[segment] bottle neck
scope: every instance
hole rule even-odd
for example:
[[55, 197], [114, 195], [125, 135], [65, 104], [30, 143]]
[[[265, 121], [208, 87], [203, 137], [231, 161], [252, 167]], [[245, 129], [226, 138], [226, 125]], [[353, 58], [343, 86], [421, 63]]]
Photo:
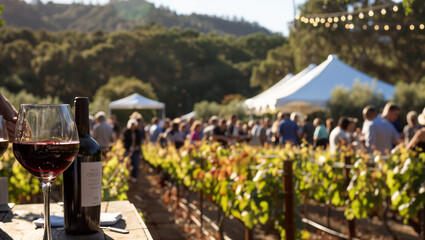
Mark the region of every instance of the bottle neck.
[[90, 136], [89, 125], [88, 103], [89, 102], [78, 103], [77, 101], [75, 109], [75, 118], [78, 131], [80, 137], [86, 136]]

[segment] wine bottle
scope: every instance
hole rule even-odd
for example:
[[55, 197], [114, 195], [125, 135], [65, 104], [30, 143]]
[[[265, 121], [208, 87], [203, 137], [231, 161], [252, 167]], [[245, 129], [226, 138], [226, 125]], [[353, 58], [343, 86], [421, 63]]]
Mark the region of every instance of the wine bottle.
[[89, 102], [87, 97], [76, 97], [74, 102], [75, 106], [75, 119], [78, 130], [80, 145], [78, 154], [71, 166], [63, 172], [63, 189], [64, 211], [64, 228], [67, 233], [78, 235], [94, 233], [100, 230], [101, 186], [102, 169], [101, 158], [101, 151], [97, 142], [90, 136], [89, 125], [88, 108]]

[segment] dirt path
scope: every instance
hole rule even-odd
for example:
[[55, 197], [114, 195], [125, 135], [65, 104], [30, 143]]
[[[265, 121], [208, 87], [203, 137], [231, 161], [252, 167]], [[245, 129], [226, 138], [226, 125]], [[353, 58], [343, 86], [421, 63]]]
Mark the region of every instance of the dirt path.
[[137, 182], [133, 183], [130, 183], [130, 188], [128, 192], [129, 201], [135, 205], [139, 212], [143, 213], [143, 217], [154, 240], [177, 240], [186, 239], [184, 232], [181, 230], [175, 222], [175, 218], [172, 213], [169, 212], [167, 207], [163, 201], [160, 187], [155, 184], [155, 179], [156, 175], [150, 172], [145, 167], [141, 166]]

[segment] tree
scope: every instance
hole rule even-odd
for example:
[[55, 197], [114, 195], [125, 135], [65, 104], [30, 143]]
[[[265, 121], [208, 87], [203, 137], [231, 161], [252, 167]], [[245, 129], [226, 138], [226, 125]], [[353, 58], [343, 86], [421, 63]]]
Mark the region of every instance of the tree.
[[[3, 8], [4, 7], [0, 5], [0, 18], [2, 13]], [[0, 25], [1, 27], [4, 23], [4, 21], [2, 20], [0, 20]]]
[[54, 97], [48, 96], [44, 98], [38, 97], [32, 94], [27, 92], [26, 90], [22, 90], [15, 94], [2, 87], [1, 86], [0, 91], [10, 102], [16, 109], [19, 109], [20, 105], [23, 104], [29, 104], [33, 103], [42, 104], [59, 104], [60, 102], [59, 98], [58, 97]]
[[[406, 116], [409, 111], [416, 111], [419, 113], [421, 113], [424, 107], [425, 99], [425, 83], [422, 82], [418, 83], [399, 83], [394, 94], [394, 98], [395, 102], [399, 105], [400, 109], [400, 116]], [[402, 119], [403, 123], [406, 119]]]
[[220, 115], [221, 107], [218, 103], [214, 102], [202, 101], [198, 103], [195, 103], [194, 105], [194, 109], [196, 118], [201, 119], [204, 121], [208, 121], [208, 120], [211, 116], [216, 115], [216, 116]]
[[250, 87], [260, 87], [262, 91], [267, 89], [280, 80], [288, 73], [295, 72], [294, 61], [293, 53], [289, 44], [286, 44], [281, 47], [273, 49], [268, 52], [266, 60], [262, 61], [258, 66], [253, 66], [253, 72], [250, 79]]
[[109, 99], [111, 101], [117, 100], [121, 98], [126, 97], [134, 93], [138, 93], [148, 98], [152, 99], [157, 100], [157, 97], [151, 85], [152, 84], [142, 82], [141, 80], [134, 77], [128, 78], [121, 76], [116, 76], [118, 77], [113, 77], [109, 79], [108, 83], [99, 88], [95, 95], [95, 98], [101, 97], [105, 99]]
[[358, 119], [362, 122], [363, 121], [362, 112], [363, 108], [368, 105], [373, 105], [379, 109], [385, 105], [385, 101], [381, 93], [374, 93], [374, 89], [366, 84], [355, 82], [351, 90], [340, 87], [338, 87], [332, 91], [332, 98], [327, 102], [328, 111], [327, 115], [333, 118], [337, 121], [341, 116], [353, 117]]

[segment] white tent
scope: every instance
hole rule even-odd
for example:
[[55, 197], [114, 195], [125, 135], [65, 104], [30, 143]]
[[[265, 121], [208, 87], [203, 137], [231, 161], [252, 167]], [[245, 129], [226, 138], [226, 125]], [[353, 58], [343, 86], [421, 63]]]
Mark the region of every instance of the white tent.
[[286, 75], [283, 79], [278, 82], [268, 89], [254, 97], [246, 100], [245, 105], [253, 112], [259, 113], [261, 114], [271, 110], [271, 111], [275, 110], [275, 103], [277, 99], [281, 97], [286, 88], [291, 85], [307, 73], [317, 66], [314, 64], [310, 64], [309, 66], [294, 76], [291, 74]]
[[109, 116], [110, 114], [112, 109], [161, 109], [162, 111], [162, 118], [165, 118], [165, 104], [161, 102], [155, 101], [151, 99], [145, 97], [137, 93], [134, 93], [134, 94], [118, 100], [109, 103]]
[[191, 112], [190, 112], [186, 114], [181, 116], [180, 118], [183, 120], [188, 120], [195, 117], [196, 113], [193, 111]]
[[385, 99], [390, 99], [393, 95], [396, 88], [392, 85], [375, 79], [362, 72], [355, 69], [339, 60], [336, 55], [329, 55], [328, 59], [301, 78], [294, 81], [281, 92], [281, 97], [274, 102], [275, 109], [280, 109], [289, 103], [299, 101], [308, 103], [315, 107], [325, 107], [327, 101], [331, 98], [331, 94], [334, 89], [339, 86], [349, 89], [351, 89], [354, 83], [357, 81], [362, 84], [367, 84], [377, 93], [382, 93]]

